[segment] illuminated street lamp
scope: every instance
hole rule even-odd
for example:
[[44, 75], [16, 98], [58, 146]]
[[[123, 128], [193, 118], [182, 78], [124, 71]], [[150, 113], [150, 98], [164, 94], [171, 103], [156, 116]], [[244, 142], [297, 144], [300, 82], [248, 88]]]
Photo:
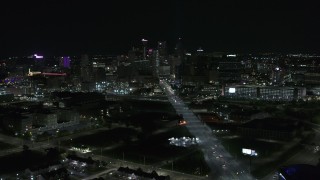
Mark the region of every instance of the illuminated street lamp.
[[255, 150], [251, 149], [242, 148], [242, 153], [245, 155], [249, 155], [250, 159], [249, 157], [250, 162], [249, 167], [249, 171], [251, 174], [251, 162], [252, 156], [258, 156], [258, 154]]

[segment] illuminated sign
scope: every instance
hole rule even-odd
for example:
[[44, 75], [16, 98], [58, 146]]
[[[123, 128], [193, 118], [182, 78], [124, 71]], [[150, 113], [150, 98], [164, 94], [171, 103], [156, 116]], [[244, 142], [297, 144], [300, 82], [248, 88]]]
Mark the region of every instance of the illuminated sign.
[[244, 155], [257, 156], [258, 155], [256, 151], [251, 149], [242, 148], [242, 152]]
[[63, 67], [68, 68], [70, 68], [70, 60], [71, 62], [70, 57], [63, 57]]
[[235, 93], [236, 91], [236, 89], [234, 88], [229, 88], [229, 93]]
[[247, 149], [243, 148], [242, 151], [243, 154], [251, 155], [252, 150], [251, 149]]
[[37, 59], [43, 59], [43, 56], [35, 54], [34, 53], [34, 57]]

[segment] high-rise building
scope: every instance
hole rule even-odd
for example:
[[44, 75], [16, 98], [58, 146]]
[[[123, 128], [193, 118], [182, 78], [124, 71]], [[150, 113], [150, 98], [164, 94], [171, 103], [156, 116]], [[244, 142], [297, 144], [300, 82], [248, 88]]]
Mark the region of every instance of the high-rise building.
[[70, 64], [71, 60], [69, 56], [64, 56], [66, 57], [61, 57], [60, 60], [60, 67], [66, 68], [70, 68]]
[[243, 66], [239, 60], [238, 58], [234, 57], [224, 57], [226, 58], [222, 58], [218, 65], [217, 69], [218, 71], [219, 77], [219, 81], [221, 84], [232, 83], [240, 83], [242, 79], [241, 80], [241, 75], [243, 71]]
[[88, 55], [82, 55], [81, 58], [80, 66], [81, 68], [81, 76], [82, 82], [91, 82], [93, 80], [92, 73], [92, 64], [90, 62]]
[[80, 63], [81, 67], [89, 66], [88, 65], [90, 64], [89, 60], [89, 56], [86, 54], [82, 55], [81, 58]]
[[167, 48], [166, 41], [159, 41], [158, 44], [158, 49], [159, 63], [161, 66], [164, 65], [169, 65], [167, 52]]
[[182, 38], [179, 38], [177, 43], [175, 47], [175, 56], [182, 57], [183, 57], [185, 52], [184, 51], [182, 40]]
[[145, 51], [147, 51], [147, 47], [148, 41], [147, 39], [142, 39], [141, 42], [142, 40], [143, 48], [143, 60], [146, 60], [146, 56], [147, 52]]
[[44, 56], [36, 54], [29, 56], [30, 59], [31, 57], [34, 61], [34, 65], [35, 65], [34, 69], [39, 70], [43, 68], [45, 64], [45, 61]]

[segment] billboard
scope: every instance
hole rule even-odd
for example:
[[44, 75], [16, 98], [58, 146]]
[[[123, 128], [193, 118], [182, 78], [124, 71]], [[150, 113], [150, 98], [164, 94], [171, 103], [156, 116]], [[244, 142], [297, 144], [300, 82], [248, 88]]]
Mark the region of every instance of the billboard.
[[229, 91], [227, 92], [231, 93], [235, 93], [236, 91], [236, 89], [234, 88], [229, 88]]
[[242, 152], [244, 155], [257, 156], [258, 155], [256, 151], [251, 149], [242, 148]]

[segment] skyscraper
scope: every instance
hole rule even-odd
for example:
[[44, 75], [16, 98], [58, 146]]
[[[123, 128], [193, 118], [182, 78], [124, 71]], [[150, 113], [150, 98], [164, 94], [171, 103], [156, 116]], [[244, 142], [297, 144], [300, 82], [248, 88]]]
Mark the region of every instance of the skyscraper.
[[93, 78], [92, 75], [92, 63], [91, 65], [89, 59], [88, 55], [82, 55], [81, 58], [80, 66], [81, 68], [81, 76], [82, 82], [91, 82]]
[[169, 64], [168, 59], [167, 52], [167, 48], [166, 41], [159, 41], [158, 43], [159, 63], [161, 65], [167, 65]]
[[146, 60], [146, 53], [148, 52], [146, 52], [148, 40], [144, 39], [140, 40], [142, 41], [143, 47], [143, 60]]
[[66, 57], [61, 57], [60, 60], [60, 66], [64, 68], [70, 68], [70, 64], [71, 60], [69, 56], [64, 56]]

